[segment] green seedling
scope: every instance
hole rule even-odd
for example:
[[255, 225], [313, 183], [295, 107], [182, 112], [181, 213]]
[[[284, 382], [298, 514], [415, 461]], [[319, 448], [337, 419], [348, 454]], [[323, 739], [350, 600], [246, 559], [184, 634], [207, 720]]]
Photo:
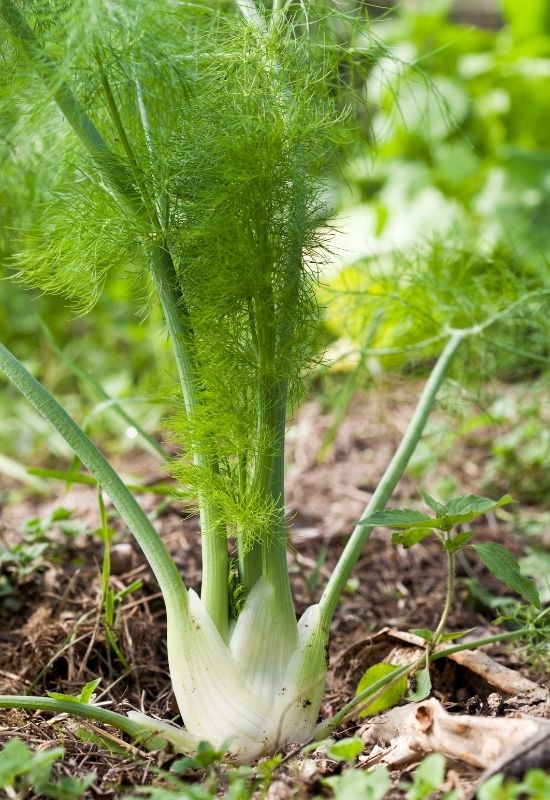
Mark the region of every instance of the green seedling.
[[[427, 800], [427, 798], [432, 797], [436, 791], [440, 790], [445, 778], [445, 757], [439, 753], [432, 753], [425, 757], [413, 774], [413, 778], [412, 785], [404, 782], [400, 783], [400, 788], [404, 790], [406, 800]], [[458, 796], [458, 792], [455, 790], [441, 794], [441, 800], [457, 800]]]
[[506, 778], [502, 773], [492, 776], [477, 790], [476, 796], [477, 800], [515, 800], [522, 797], [526, 800], [546, 800], [550, 795], [550, 776], [542, 769], [528, 769], [520, 782], [514, 778]]
[[52, 769], [55, 762], [63, 758], [64, 750], [61, 746], [36, 752], [29, 749], [25, 743], [18, 739], [10, 739], [0, 751], [0, 788], [6, 791], [6, 797], [26, 797], [28, 792], [33, 792], [35, 796], [57, 800], [79, 800], [96, 779], [96, 773], [90, 773], [80, 778], [62, 777], [56, 780], [52, 777]]
[[59, 507], [44, 517], [32, 516], [24, 520], [22, 530], [22, 538], [12, 545], [0, 545], [0, 571], [5, 571], [6, 575], [0, 575], [0, 596], [6, 597], [12, 594], [16, 580], [30, 576], [42, 569], [48, 560], [56, 557], [56, 553], [60, 549], [59, 532], [69, 539], [86, 532], [86, 527], [83, 522], [73, 518], [73, 512], [63, 507]]
[[441, 503], [423, 491], [422, 498], [434, 516], [412, 509], [400, 509], [377, 512], [368, 515], [362, 520], [363, 524], [383, 526], [392, 530], [392, 543], [410, 548], [429, 536], [434, 536], [440, 544], [447, 557], [447, 586], [445, 603], [437, 626], [433, 631], [426, 629], [412, 629], [412, 633], [425, 640], [426, 646], [424, 664], [416, 662], [416, 669], [406, 670], [386, 664], [379, 664], [369, 668], [358, 685], [357, 697], [368, 697], [369, 690], [381, 679], [388, 678], [389, 682], [377, 690], [377, 696], [359, 712], [364, 715], [377, 713], [398, 703], [406, 694], [406, 676], [415, 675], [415, 688], [408, 693], [408, 700], [417, 701], [425, 699], [431, 693], [430, 662], [436, 647], [461, 637], [469, 631], [446, 632], [445, 628], [454, 598], [456, 577], [455, 573], [456, 554], [465, 548], [473, 549], [491, 573], [535, 607], [540, 609], [540, 601], [536, 586], [533, 580], [521, 574], [518, 562], [507, 548], [498, 543], [471, 543], [475, 533], [470, 530], [458, 530], [463, 525], [514, 501], [507, 494], [497, 501], [473, 495], [464, 496]]
[[345, 771], [340, 775], [330, 777], [323, 780], [323, 784], [327, 786], [332, 790], [335, 800], [356, 800], [356, 798], [364, 798], [364, 800], [382, 800], [389, 792], [391, 783], [389, 771], [386, 767], [377, 767], [367, 772], [350, 769]]
[[102, 678], [97, 678], [85, 684], [81, 691], [78, 695], [72, 695], [54, 692], [49, 692], [48, 696], [55, 699], [62, 700], [68, 700], [74, 702], [86, 704], [93, 703], [95, 698], [95, 692]]

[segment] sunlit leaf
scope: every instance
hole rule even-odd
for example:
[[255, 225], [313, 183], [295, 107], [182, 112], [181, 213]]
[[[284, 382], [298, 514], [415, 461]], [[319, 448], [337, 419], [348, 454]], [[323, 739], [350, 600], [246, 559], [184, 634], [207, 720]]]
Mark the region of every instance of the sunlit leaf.
[[327, 753], [330, 758], [340, 761], [352, 761], [361, 753], [364, 748], [364, 743], [362, 739], [358, 737], [349, 737], [333, 742], [327, 749]]
[[[372, 716], [396, 705], [402, 700], [406, 693], [407, 689], [407, 677], [403, 674], [394, 684], [383, 689], [378, 698], [364, 708], [358, 715], [359, 717]], [[381, 679], [391, 674], [401, 667], [383, 662], [381, 662], [370, 667], [364, 674], [360, 680], [356, 692], [356, 696], [375, 684]]]

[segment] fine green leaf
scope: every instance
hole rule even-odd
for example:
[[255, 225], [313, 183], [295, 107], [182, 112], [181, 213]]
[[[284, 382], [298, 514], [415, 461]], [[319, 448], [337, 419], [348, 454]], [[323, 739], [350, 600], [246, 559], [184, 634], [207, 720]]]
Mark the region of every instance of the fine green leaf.
[[392, 534], [391, 540], [394, 545], [400, 544], [407, 548], [411, 547], [431, 535], [434, 531], [430, 528], [421, 527], [423, 528], [412, 528], [408, 530], [400, 531], [394, 531]]
[[423, 700], [429, 696], [432, 687], [429, 667], [426, 667], [414, 674], [416, 683], [415, 689], [410, 691], [407, 696], [407, 699], [411, 701], [419, 701]]
[[540, 609], [540, 601], [538, 591], [533, 580], [521, 574], [519, 568], [519, 564], [511, 552], [501, 544], [494, 542], [480, 543], [472, 545], [482, 561], [492, 574], [530, 603]]
[[352, 761], [361, 753], [364, 748], [364, 743], [362, 739], [358, 737], [349, 737], [333, 742], [327, 749], [327, 755], [331, 758], [338, 761]]
[[[366, 706], [357, 716], [363, 717], [375, 715], [398, 704], [402, 700], [406, 693], [407, 689], [407, 679], [404, 674], [392, 685], [384, 689], [376, 700]], [[381, 662], [370, 667], [364, 674], [360, 680], [356, 692], [356, 696], [374, 684], [379, 680], [389, 675], [399, 668], [398, 666], [383, 662]]]

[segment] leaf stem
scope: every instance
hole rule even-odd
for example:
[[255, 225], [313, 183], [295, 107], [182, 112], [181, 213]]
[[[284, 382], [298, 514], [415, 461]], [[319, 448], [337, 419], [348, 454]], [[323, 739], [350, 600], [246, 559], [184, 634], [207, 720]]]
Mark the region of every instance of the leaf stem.
[[[140, 195], [132, 185], [126, 168], [111, 150], [65, 81], [59, 81], [57, 65], [42, 49], [33, 32], [11, 0], [0, 0], [0, 13], [40, 76], [54, 91], [53, 96], [59, 107], [83, 145], [93, 157], [99, 171], [132, 216], [154, 225], [156, 238], [152, 251], [151, 264], [154, 285], [162, 308], [174, 352], [187, 415], [191, 419], [196, 406], [196, 380], [192, 343], [193, 338], [188, 313], [178, 288], [177, 276], [172, 259], [165, 242], [161, 224], [157, 219], [152, 219], [146, 198]], [[228, 563], [226, 538], [215, 521], [215, 510], [205, 496], [199, 498], [203, 531], [203, 598], [208, 611], [223, 636], [227, 636], [227, 620], [228, 602], [227, 593]], [[206, 460], [198, 458], [202, 467], [210, 468]]]
[[[50, 697], [6, 695], [0, 695], [0, 708], [11, 708], [46, 711], [55, 714], [65, 713], [88, 719], [111, 726], [125, 733], [150, 750], [164, 750], [168, 745], [172, 745], [180, 752], [188, 752], [194, 749], [192, 740], [183, 729], [179, 731], [176, 727], [160, 723], [157, 731], [153, 732], [155, 720], [151, 719], [151, 731], [145, 724], [113, 711], [96, 705], [67, 700], [58, 700]], [[175, 730], [168, 732], [168, 726]]]
[[245, 20], [250, 23], [259, 28], [260, 30], [265, 31], [265, 22], [258, 10], [254, 0], [235, 0], [238, 9]]
[[52, 395], [29, 373], [23, 365], [5, 346], [0, 343], [0, 369], [17, 389], [21, 392], [40, 415], [59, 433], [109, 497], [143, 551], [154, 573], [162, 592], [168, 613], [187, 618], [187, 594], [182, 579], [161, 538], [142, 509], [118, 475], [98, 449]]
[[274, 585], [282, 619], [286, 617], [289, 624], [295, 623], [296, 618], [289, 578], [287, 556], [287, 536], [285, 516], [284, 473], [284, 452], [287, 396], [288, 388], [286, 382], [282, 382], [277, 385], [274, 393], [275, 411], [275, 432], [274, 455], [272, 463], [270, 490], [271, 497], [275, 504], [274, 524], [271, 536], [262, 549], [262, 574]]
[[[464, 332], [455, 331], [450, 337], [431, 373], [422, 393], [412, 418], [401, 442], [370, 501], [366, 507], [363, 516], [383, 509], [403, 474], [423, 432], [436, 399], [437, 394], [445, 378], [452, 361], [465, 336]], [[364, 546], [370, 537], [374, 526], [359, 523], [355, 527], [321, 597], [320, 604], [322, 625], [328, 629], [332, 620], [338, 601], [343, 591]]]
[[[70, 485], [74, 483], [82, 485], [97, 486], [97, 481], [94, 477], [82, 473], [45, 468], [35, 467], [27, 468], [27, 474], [34, 476], [61, 481]], [[178, 499], [177, 493], [173, 487], [167, 484], [160, 483], [142, 484], [135, 484], [127, 483], [126, 488], [130, 491], [141, 493], [149, 493], [174, 499]]]
[[445, 604], [441, 614], [439, 624], [434, 632], [432, 642], [430, 643], [432, 647], [436, 647], [439, 643], [443, 634], [454, 599], [455, 583], [455, 552], [451, 550], [447, 550], [447, 583]]

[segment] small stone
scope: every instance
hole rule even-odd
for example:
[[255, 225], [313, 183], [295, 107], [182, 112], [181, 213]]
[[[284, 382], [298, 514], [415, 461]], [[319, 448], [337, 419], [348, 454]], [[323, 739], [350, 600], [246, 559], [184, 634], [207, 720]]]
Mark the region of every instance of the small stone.
[[486, 713], [490, 716], [499, 716], [502, 714], [504, 701], [502, 695], [495, 692], [490, 694], [487, 698], [485, 703], [486, 707]]

